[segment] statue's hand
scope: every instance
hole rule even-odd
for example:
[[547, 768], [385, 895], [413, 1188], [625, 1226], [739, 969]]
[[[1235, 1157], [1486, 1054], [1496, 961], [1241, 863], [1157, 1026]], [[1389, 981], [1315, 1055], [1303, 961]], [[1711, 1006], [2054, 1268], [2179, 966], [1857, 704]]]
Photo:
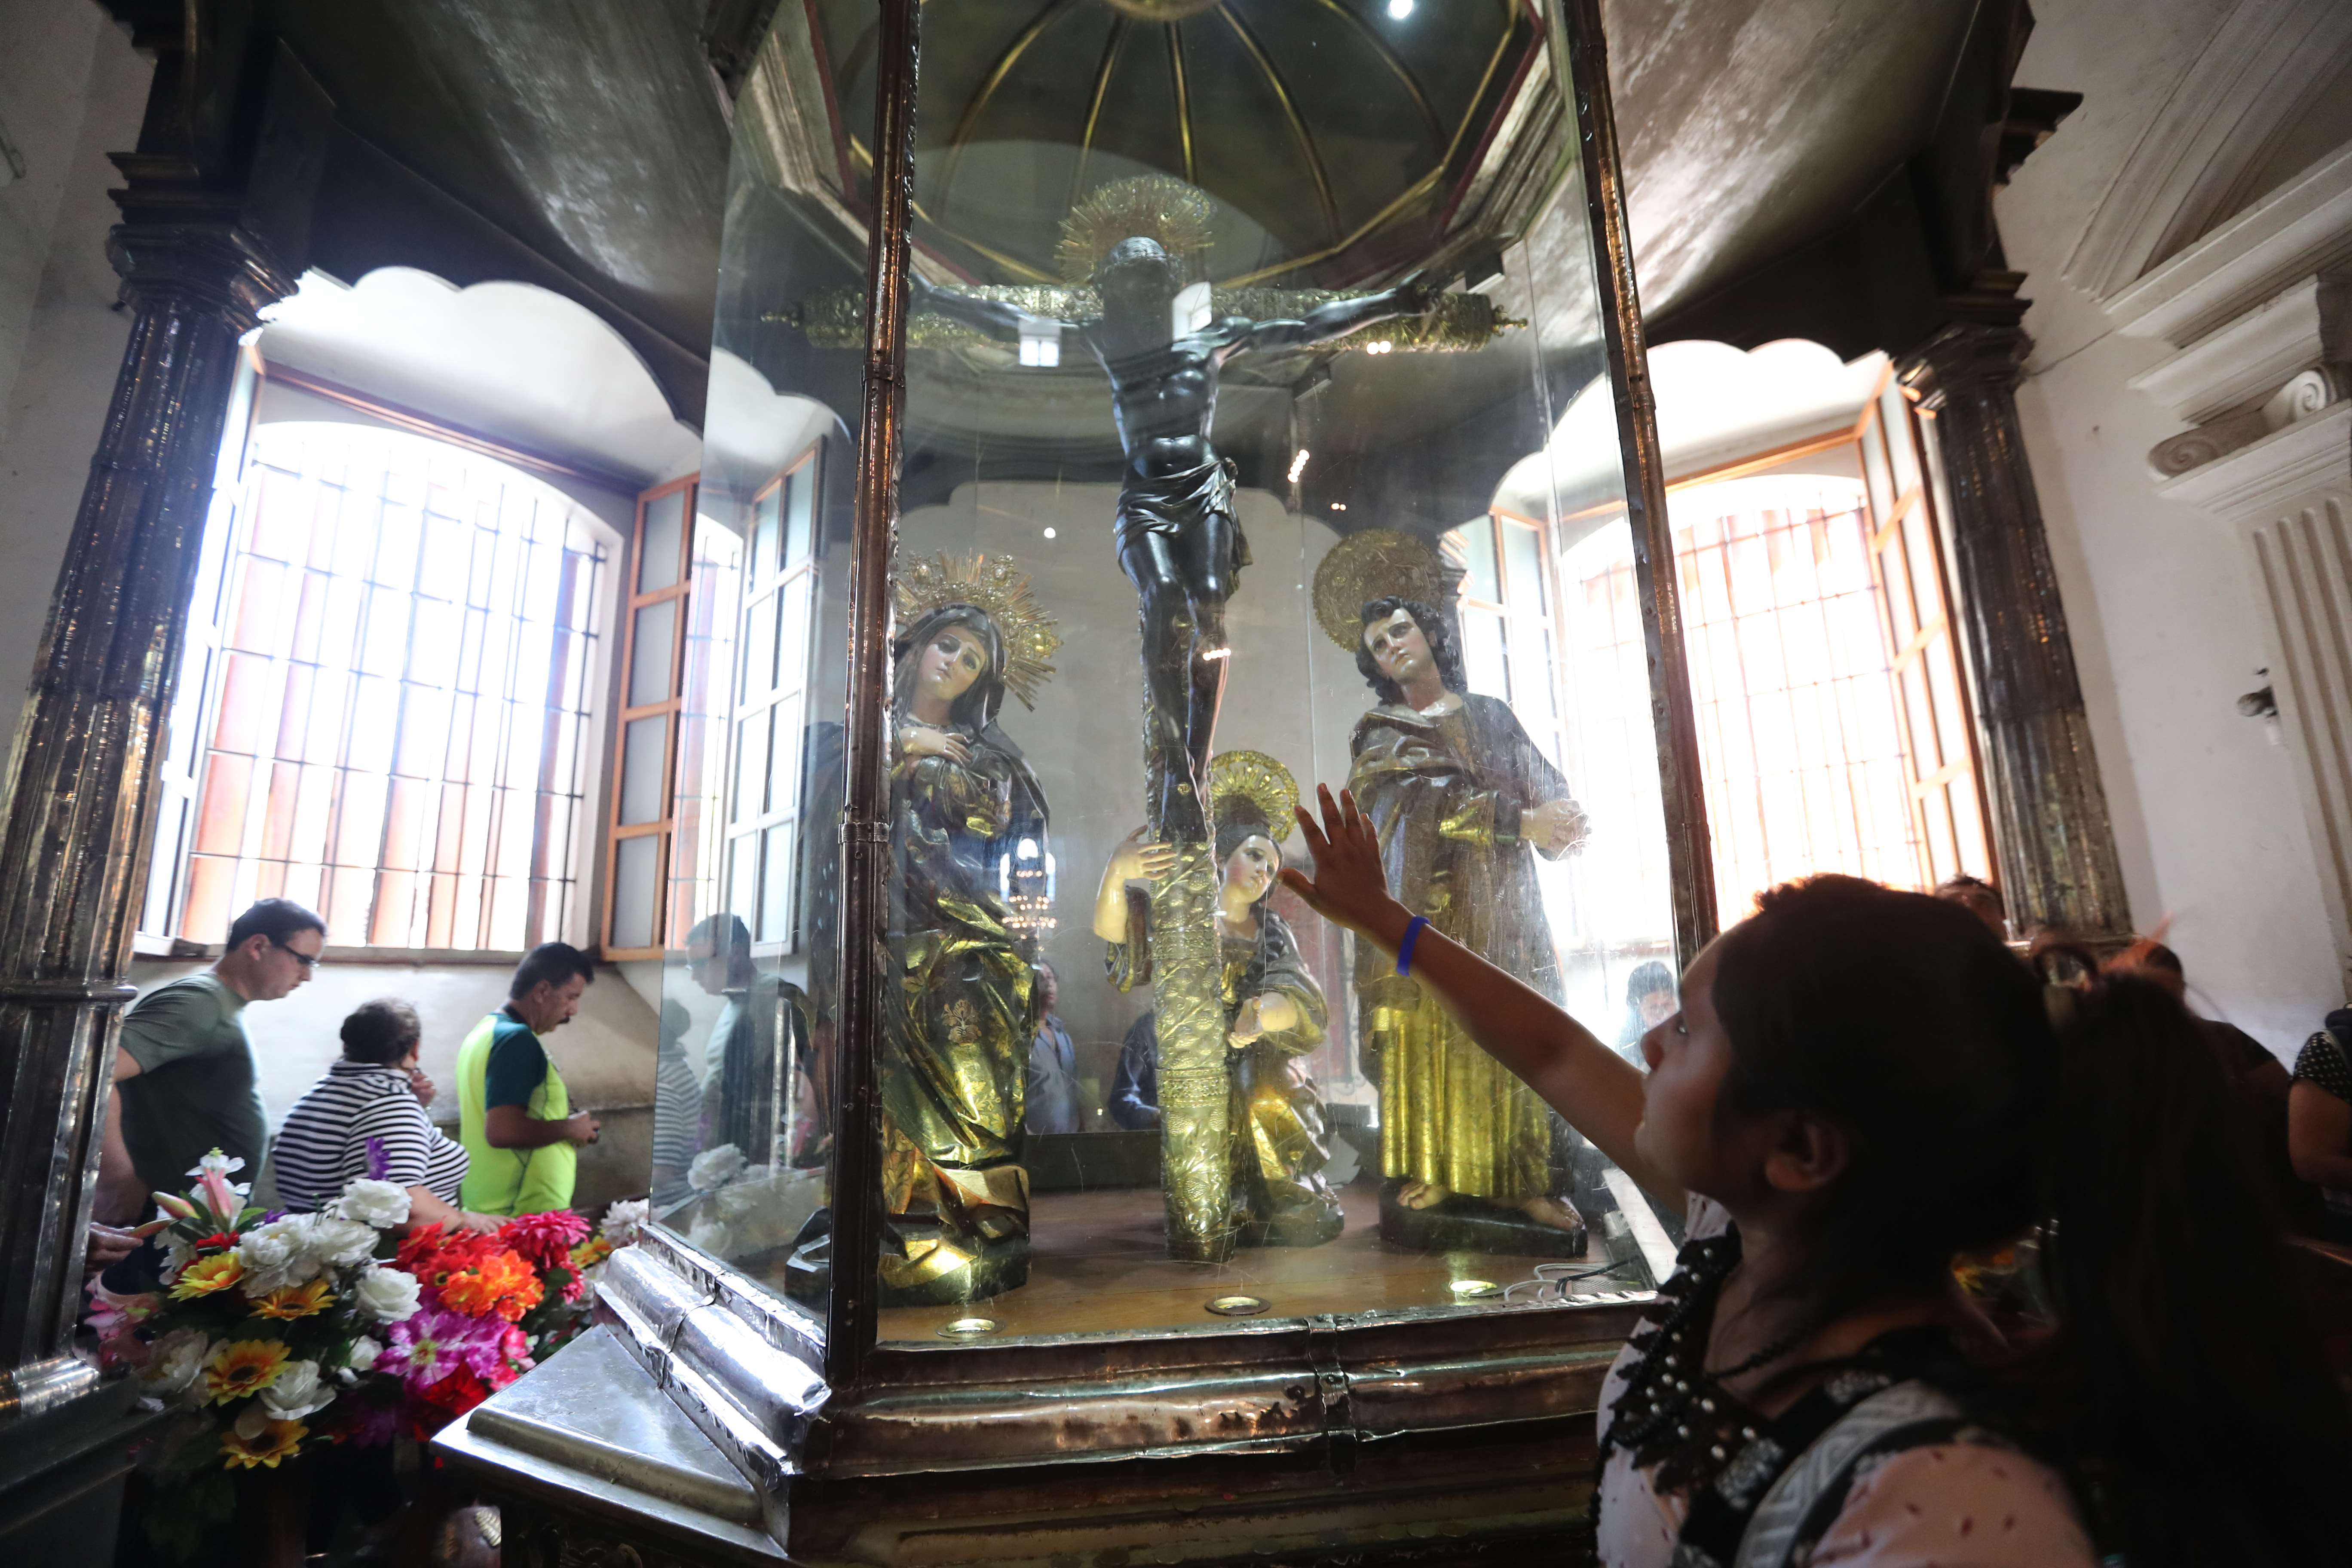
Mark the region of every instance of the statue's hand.
[[1243, 1005], [1238, 1013], [1234, 1023], [1228, 1032], [1229, 1046], [1238, 1049], [1252, 1044], [1264, 1034], [1265, 1028], [1261, 1019], [1260, 999], [1253, 997]]
[[942, 756], [960, 764], [971, 760], [971, 745], [964, 737], [953, 731], [910, 724], [899, 730], [898, 737], [898, 749], [904, 757]]
[[1119, 881], [1141, 880], [1155, 883], [1164, 878], [1173, 866], [1177, 853], [1171, 846], [1145, 840], [1146, 828], [1139, 828], [1129, 835], [1114, 851], [1111, 861], [1111, 873]]

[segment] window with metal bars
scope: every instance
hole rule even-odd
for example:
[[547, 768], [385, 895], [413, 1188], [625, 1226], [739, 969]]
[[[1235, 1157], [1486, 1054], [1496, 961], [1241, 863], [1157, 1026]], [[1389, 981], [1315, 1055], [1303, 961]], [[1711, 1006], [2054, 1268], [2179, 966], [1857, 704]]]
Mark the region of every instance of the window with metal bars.
[[588, 938], [582, 851], [595, 839], [583, 805], [598, 748], [591, 727], [604, 674], [608, 545], [584, 510], [551, 487], [494, 459], [423, 437], [336, 424], [282, 423], [253, 431], [235, 499], [205, 556], [166, 766], [156, 858], [143, 931], [214, 943], [252, 899], [283, 895], [318, 910], [333, 945], [515, 952], [548, 940]]

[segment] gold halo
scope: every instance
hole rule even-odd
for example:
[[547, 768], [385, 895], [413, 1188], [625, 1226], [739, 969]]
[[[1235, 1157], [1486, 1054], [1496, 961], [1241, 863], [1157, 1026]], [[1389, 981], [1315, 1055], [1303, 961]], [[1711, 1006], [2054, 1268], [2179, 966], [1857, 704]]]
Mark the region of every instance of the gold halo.
[[1209, 795], [1213, 805], [1229, 795], [1239, 795], [1259, 809], [1266, 824], [1268, 834], [1277, 846], [1292, 832], [1299, 796], [1296, 779], [1283, 764], [1265, 752], [1238, 749], [1217, 753], [1210, 763]]
[[1443, 574], [1437, 554], [1421, 539], [1394, 530], [1374, 529], [1352, 533], [1331, 550], [1318, 567], [1313, 583], [1314, 611], [1319, 626], [1335, 643], [1352, 651], [1361, 644], [1361, 605], [1377, 598], [1397, 596], [1442, 606], [1444, 595]]
[[902, 564], [895, 575], [897, 608], [901, 626], [910, 626], [922, 616], [948, 605], [970, 604], [984, 611], [993, 622], [1004, 648], [1006, 666], [1002, 676], [1003, 685], [1033, 710], [1036, 690], [1055, 673], [1051, 659], [1061, 645], [1055, 620], [1034, 603], [1028, 578], [1015, 570], [1010, 557], [980, 555], [957, 557], [943, 553]]
[[1214, 207], [1208, 195], [1186, 182], [1163, 174], [1150, 174], [1108, 183], [1090, 192], [1064, 220], [1057, 253], [1065, 279], [1075, 285], [1090, 283], [1103, 257], [1118, 243], [1132, 237], [1151, 238], [1181, 267], [1213, 242]]

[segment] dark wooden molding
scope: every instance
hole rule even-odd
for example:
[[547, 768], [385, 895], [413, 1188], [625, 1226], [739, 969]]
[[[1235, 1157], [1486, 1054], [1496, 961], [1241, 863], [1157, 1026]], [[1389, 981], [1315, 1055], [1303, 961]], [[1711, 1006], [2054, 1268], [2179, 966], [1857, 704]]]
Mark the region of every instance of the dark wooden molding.
[[2008, 267], [1994, 218], [1991, 195], [2083, 100], [2079, 92], [2017, 88], [2011, 81], [2034, 22], [2026, 0], [1984, 0], [1965, 40], [1935, 123], [1923, 143], [1893, 163], [1871, 195], [1825, 232], [1649, 325], [1652, 342], [1704, 338], [1746, 348], [1791, 336], [1820, 342], [1849, 360], [1877, 349], [1897, 357], [1919, 349], [1949, 325], [2016, 327], [2031, 302], [2019, 293], [2026, 279]]

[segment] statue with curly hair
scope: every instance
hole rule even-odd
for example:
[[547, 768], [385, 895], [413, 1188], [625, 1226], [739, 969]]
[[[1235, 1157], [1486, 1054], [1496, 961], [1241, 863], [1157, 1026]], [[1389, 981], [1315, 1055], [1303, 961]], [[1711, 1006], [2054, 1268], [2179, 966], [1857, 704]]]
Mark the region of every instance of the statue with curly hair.
[[[1534, 858], [1558, 858], [1582, 845], [1589, 825], [1559, 770], [1531, 741], [1507, 702], [1469, 692], [1449, 617], [1431, 604], [1391, 595], [1360, 601], [1357, 665], [1381, 700], [1354, 727], [1349, 789], [1379, 832], [1389, 884], [1401, 900], [1439, 930], [1559, 1002], [1561, 980], [1536, 878]], [[1554, 1189], [1551, 1120], [1539, 1098], [1463, 1034], [1436, 999], [1363, 942], [1355, 974], [1362, 1050], [1381, 1089], [1383, 1235], [1397, 1244], [1439, 1250], [1474, 1247], [1502, 1252], [1580, 1255], [1585, 1240], [1580, 1216]]]

